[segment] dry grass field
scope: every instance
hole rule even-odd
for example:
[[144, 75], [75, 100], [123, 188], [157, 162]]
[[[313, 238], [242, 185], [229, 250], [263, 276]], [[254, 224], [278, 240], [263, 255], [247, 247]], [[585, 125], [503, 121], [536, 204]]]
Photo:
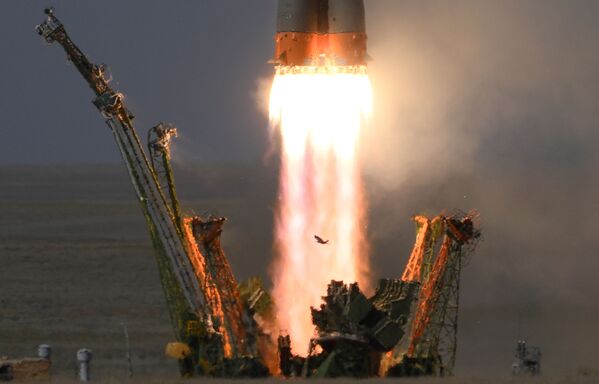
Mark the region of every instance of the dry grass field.
[[[53, 346], [53, 382], [74, 382], [75, 351], [83, 346], [94, 351], [92, 373], [95, 381], [109, 383], [125, 381], [127, 373], [122, 323], [126, 323], [130, 333], [134, 375], [134, 382], [178, 382], [176, 364], [163, 355], [164, 345], [173, 337], [148, 235], [125, 172], [119, 164], [114, 166], [42, 167], [25, 166], [0, 168], [0, 356], [18, 357], [35, 355], [37, 344], [48, 343]], [[248, 177], [248, 172], [234, 168], [224, 168], [217, 172], [206, 169], [197, 178], [184, 176], [180, 180], [182, 200], [187, 208], [195, 207], [198, 213], [212, 211], [229, 217], [224, 239], [224, 247], [238, 276], [243, 278], [260, 273], [264, 276], [270, 254], [271, 203], [276, 185], [273, 177], [257, 172]], [[514, 338], [505, 337], [510, 316], [501, 317], [502, 310], [471, 308], [463, 310], [457, 377], [443, 381], [449, 383], [514, 383], [508, 374]], [[580, 329], [594, 329], [593, 315], [585, 317], [541, 310], [529, 319], [554, 316], [554, 320], [538, 330], [537, 335], [554, 335], [562, 350], [545, 348], [547, 375], [530, 383], [599, 383], [594, 355], [588, 355], [588, 361], [571, 362], [566, 354], [575, 350], [582, 337], [597, 338], [596, 332], [580, 337]], [[573, 329], [577, 335], [569, 342], [568, 331]], [[567, 361], [567, 366], [555, 369], [558, 361]], [[414, 382], [424, 384], [438, 380], [422, 379]]]

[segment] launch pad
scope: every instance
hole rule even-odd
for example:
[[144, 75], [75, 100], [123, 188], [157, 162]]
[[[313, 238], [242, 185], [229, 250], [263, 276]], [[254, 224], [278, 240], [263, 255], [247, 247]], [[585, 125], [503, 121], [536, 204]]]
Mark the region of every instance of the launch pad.
[[[463, 261], [474, 248], [480, 235], [476, 213], [456, 213], [431, 218], [415, 216], [417, 227], [416, 242], [401, 279], [382, 279], [373, 295], [368, 298], [354, 281], [330, 281], [320, 308], [311, 308], [311, 318], [315, 332], [304, 352], [291, 349], [292, 337], [282, 332], [276, 318], [276, 304], [258, 280], [238, 283], [219, 242], [226, 219], [216, 216], [190, 217], [183, 214], [177, 196], [175, 180], [170, 161], [170, 141], [177, 133], [174, 127], [161, 123], [149, 130], [146, 150], [133, 126], [134, 116], [125, 105], [123, 95], [110, 87], [104, 66], [92, 63], [74, 43], [52, 10], [48, 8], [46, 20], [36, 30], [49, 43], [58, 43], [95, 94], [94, 104], [102, 115], [111, 131], [127, 168], [150, 233], [176, 340], [166, 347], [167, 355], [177, 359], [182, 376], [239, 377], [344, 377], [451, 375], [455, 361], [460, 272]], [[276, 44], [275, 63], [280, 74], [317, 72], [323, 68], [341, 73], [365, 74], [366, 53], [363, 3], [359, 1], [330, 1], [281, 1]]]

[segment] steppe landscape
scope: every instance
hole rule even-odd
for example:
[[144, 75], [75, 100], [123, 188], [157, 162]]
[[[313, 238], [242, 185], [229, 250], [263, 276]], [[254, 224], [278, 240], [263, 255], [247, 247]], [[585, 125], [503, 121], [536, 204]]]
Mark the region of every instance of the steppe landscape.
[[[177, 382], [177, 364], [163, 355], [164, 345], [172, 339], [172, 332], [148, 235], [124, 169], [120, 164], [75, 166], [2, 166], [0, 174], [0, 354], [12, 357], [34, 356], [37, 344], [46, 343], [53, 345], [53, 382], [74, 381], [76, 350], [83, 347], [93, 349], [93, 379], [99, 382], [119, 382], [127, 378], [126, 350], [122, 322], [127, 325], [130, 335], [134, 380], [140, 382]], [[485, 295], [473, 289], [479, 282], [475, 273], [489, 256], [488, 247], [494, 240], [485, 240], [464, 274], [457, 375], [449, 383], [480, 382], [512, 383], [509, 372], [520, 316], [521, 332], [543, 347], [543, 377], [530, 381], [537, 383], [598, 383], [595, 345], [599, 345], [593, 307], [567, 306], [552, 301], [531, 303], [525, 306], [494, 305], [484, 300]], [[219, 165], [176, 168], [181, 197], [187, 212], [201, 214], [212, 212], [229, 217], [223, 240], [226, 252], [239, 279], [258, 274], [268, 281], [272, 217], [271, 203], [276, 191], [275, 171], [265, 168]], [[408, 220], [375, 220], [390, 210], [381, 203], [371, 208], [372, 225], [383, 233], [382, 223], [397, 222], [397, 235], [389, 239], [375, 237], [372, 259], [381, 261], [381, 271], [394, 269], [399, 275], [411, 245], [413, 230]], [[491, 289], [501, 282], [489, 282], [484, 288]]]

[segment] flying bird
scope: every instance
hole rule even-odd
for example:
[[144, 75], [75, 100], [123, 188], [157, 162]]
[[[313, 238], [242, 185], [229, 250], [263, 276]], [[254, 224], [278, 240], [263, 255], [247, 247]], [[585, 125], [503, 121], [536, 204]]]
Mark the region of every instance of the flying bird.
[[329, 242], [329, 240], [324, 240], [320, 237], [318, 235], [314, 235], [314, 237], [317, 243], [322, 244], [328, 244]]

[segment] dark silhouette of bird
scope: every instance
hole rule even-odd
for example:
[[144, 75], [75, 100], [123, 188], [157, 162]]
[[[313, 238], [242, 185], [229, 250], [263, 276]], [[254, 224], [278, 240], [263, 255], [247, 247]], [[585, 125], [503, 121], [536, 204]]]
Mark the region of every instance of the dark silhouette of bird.
[[328, 244], [329, 242], [329, 240], [324, 240], [320, 237], [318, 235], [314, 235], [314, 237], [317, 243], [321, 244], [325, 245], [323, 244]]

